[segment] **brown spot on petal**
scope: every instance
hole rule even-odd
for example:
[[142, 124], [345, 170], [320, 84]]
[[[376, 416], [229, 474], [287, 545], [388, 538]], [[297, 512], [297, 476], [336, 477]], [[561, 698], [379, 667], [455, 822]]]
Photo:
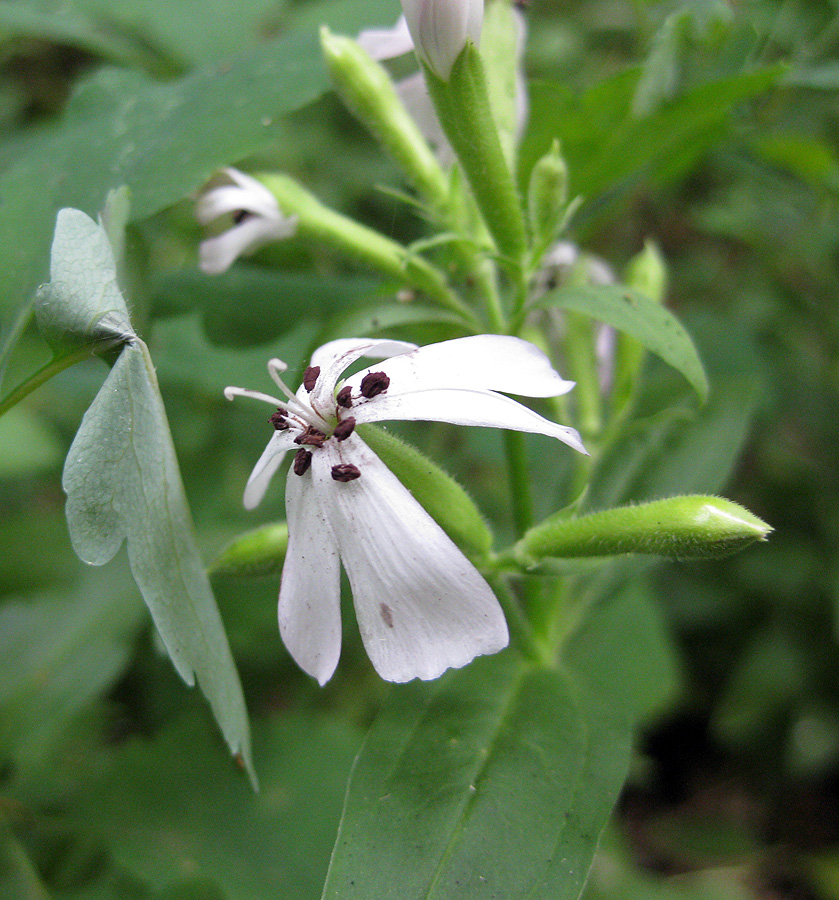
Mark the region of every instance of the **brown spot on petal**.
[[394, 626], [393, 622], [392, 609], [386, 603], [380, 603], [380, 613], [383, 620], [387, 626], [392, 629]]
[[321, 370], [319, 366], [309, 366], [305, 371], [303, 378], [303, 385], [308, 392], [311, 392], [314, 388]]
[[358, 479], [361, 474], [359, 468], [352, 464], [340, 464], [332, 467], [331, 472], [331, 477], [336, 481], [346, 483]]
[[293, 462], [293, 471], [296, 475], [301, 476], [311, 467], [312, 452], [302, 448], [296, 452]]
[[271, 416], [269, 420], [276, 430], [286, 430], [289, 428], [289, 424], [287, 420], [287, 410], [281, 407], [278, 407], [277, 411]]
[[372, 398], [386, 391], [390, 383], [389, 377], [384, 371], [368, 373], [361, 381], [360, 390], [362, 396], [368, 399]]
[[351, 389], [350, 385], [344, 385], [338, 393], [336, 399], [337, 405], [343, 408], [349, 408], [352, 406]]
[[338, 423], [334, 429], [333, 434], [337, 441], [343, 441], [351, 435], [355, 429], [356, 423], [356, 419], [352, 416], [347, 416]]
[[305, 430], [293, 440], [295, 444], [313, 446], [318, 448], [322, 447], [326, 438], [325, 434], [311, 426], [307, 426]]

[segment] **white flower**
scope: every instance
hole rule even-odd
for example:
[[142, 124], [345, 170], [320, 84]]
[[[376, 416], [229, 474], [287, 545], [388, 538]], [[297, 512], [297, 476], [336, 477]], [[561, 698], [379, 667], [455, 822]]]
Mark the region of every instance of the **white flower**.
[[401, 0], [408, 28], [418, 55], [439, 78], [447, 81], [455, 61], [469, 40], [477, 45], [479, 41], [483, 22], [484, 0]]
[[[486, 335], [453, 340], [421, 347], [398, 341], [359, 339], [334, 340], [316, 351], [295, 395], [279, 377], [286, 366], [275, 358], [268, 363], [269, 373], [287, 397], [284, 401], [261, 393], [232, 387], [224, 391], [229, 400], [238, 395], [267, 401], [278, 409], [271, 418], [276, 430], [255, 467], [245, 488], [244, 503], [249, 510], [260, 502], [285, 453], [296, 450], [287, 480], [286, 501], [289, 541], [279, 597], [279, 627], [286, 646], [299, 665], [323, 685], [332, 675], [338, 662], [341, 641], [339, 560], [348, 574], [362, 640], [377, 672], [386, 680], [435, 679], [448, 668], [464, 666], [477, 655], [495, 653], [509, 642], [503, 612], [487, 583], [446, 534], [355, 432], [356, 425], [387, 420], [427, 420], [520, 430], [552, 436], [585, 453], [577, 431], [553, 423], [497, 391], [535, 397], [557, 396], [574, 385], [560, 378], [542, 352], [528, 342], [510, 336]], [[348, 377], [336, 391], [344, 369], [362, 357], [386, 360]]]
[[296, 216], [285, 216], [281, 211], [273, 194], [260, 182], [233, 168], [224, 168], [199, 197], [196, 206], [196, 217], [203, 226], [225, 215], [232, 215], [234, 226], [218, 235], [201, 242], [199, 250], [200, 266], [206, 274], [219, 274], [227, 270], [240, 255], [254, 250], [265, 243], [290, 237], [295, 233], [297, 221]]

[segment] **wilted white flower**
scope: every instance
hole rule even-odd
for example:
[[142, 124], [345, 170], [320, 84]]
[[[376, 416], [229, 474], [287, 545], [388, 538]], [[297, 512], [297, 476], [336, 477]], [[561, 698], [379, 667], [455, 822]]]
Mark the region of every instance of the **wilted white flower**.
[[233, 168], [224, 168], [199, 197], [196, 206], [196, 217], [201, 225], [206, 225], [225, 215], [232, 216], [233, 226], [220, 234], [202, 241], [199, 248], [200, 267], [208, 274], [219, 274], [227, 270], [240, 255], [253, 251], [265, 243], [290, 237], [295, 233], [297, 220], [295, 216], [285, 216], [279, 208], [274, 195], [259, 181]]
[[[299, 665], [322, 684], [333, 675], [340, 653], [340, 561], [348, 574], [362, 640], [377, 672], [387, 681], [436, 678], [448, 668], [464, 666], [477, 655], [495, 653], [509, 642], [506, 622], [498, 602], [482, 576], [412, 495], [355, 432], [356, 425], [387, 420], [428, 420], [548, 434], [585, 453], [578, 432], [549, 421], [498, 391], [545, 398], [567, 392], [574, 384], [560, 378], [538, 347], [515, 337], [484, 334], [421, 347], [398, 341], [358, 339], [335, 340], [316, 351], [295, 395], [280, 379], [286, 365], [273, 358], [267, 368], [287, 399], [230, 386], [224, 394], [265, 400], [277, 408], [271, 419], [276, 430], [250, 476], [243, 498], [247, 509], [259, 504], [285, 453], [296, 450], [287, 480], [286, 501], [289, 541], [279, 597], [279, 626], [286, 646]], [[361, 357], [384, 360], [338, 383], [344, 370]]]

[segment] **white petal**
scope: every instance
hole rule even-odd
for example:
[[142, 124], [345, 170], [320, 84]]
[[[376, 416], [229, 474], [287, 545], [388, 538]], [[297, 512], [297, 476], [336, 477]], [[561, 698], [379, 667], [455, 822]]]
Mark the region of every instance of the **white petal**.
[[296, 217], [272, 219], [254, 215], [246, 218], [239, 224], [219, 235], [202, 241], [199, 247], [200, 268], [207, 274], [219, 274], [227, 270], [238, 257], [257, 248], [263, 244], [275, 240], [282, 240], [295, 234], [297, 221]]
[[374, 60], [381, 61], [395, 58], [413, 50], [413, 44], [404, 14], [399, 19], [392, 29], [365, 29], [358, 35], [357, 42]]
[[479, 39], [483, 20], [484, 0], [402, 0], [402, 4], [417, 53], [441, 79], [448, 80], [453, 64], [468, 39], [477, 44]]
[[502, 428], [546, 435], [557, 439], [582, 453], [588, 454], [576, 429], [554, 423], [508, 397], [489, 391], [450, 389], [419, 390], [411, 393], [391, 394], [390, 387], [387, 392], [379, 395], [367, 402], [359, 401], [353, 406], [353, 414], [358, 424], [391, 420], [415, 420], [438, 421], [461, 425]]
[[[338, 446], [331, 442], [313, 460], [313, 481], [325, 509], [329, 509], [331, 523], [351, 585], [358, 622], [364, 644], [377, 672], [386, 680], [404, 682], [415, 678], [434, 679], [448, 669], [464, 666], [477, 655], [493, 653], [508, 645], [508, 632], [503, 612], [485, 580], [411, 494], [355, 434]], [[360, 469], [361, 477], [345, 484], [331, 479], [331, 465], [350, 461]]]
[[294, 438], [298, 432], [292, 429], [282, 431], [275, 431], [255, 466], [248, 480], [244, 494], [243, 502], [246, 509], [254, 509], [262, 500], [272, 477], [281, 463], [285, 453], [294, 447]]
[[339, 660], [341, 643], [340, 588], [340, 570], [338, 552], [333, 533], [323, 514], [320, 502], [313, 488], [311, 470], [300, 477], [289, 471], [286, 494], [286, 504], [289, 539], [286, 560], [283, 569], [278, 608], [279, 628], [286, 647], [299, 666], [323, 686], [333, 674]]
[[233, 184], [223, 182], [209, 187], [199, 196], [196, 206], [196, 216], [201, 224], [206, 224], [221, 215], [243, 209], [254, 214], [274, 218], [281, 218], [282, 214], [275, 197], [261, 182], [235, 169], [229, 168], [223, 170], [220, 177], [229, 179]]
[[547, 356], [532, 343], [513, 336], [497, 335], [477, 335], [424, 346], [354, 375], [347, 382], [356, 387], [367, 372], [378, 370], [386, 372], [392, 381], [387, 393], [392, 394], [410, 390], [448, 387], [483, 390], [493, 390], [533, 397], [549, 397], [564, 394], [574, 386], [574, 382], [564, 381], [553, 368]]
[[311, 359], [311, 365], [321, 369], [315, 388], [309, 396], [309, 401], [319, 411], [334, 410], [334, 388], [340, 376], [346, 368], [361, 357], [382, 359], [409, 352], [416, 349], [416, 344], [393, 340], [363, 339], [352, 338], [335, 340], [321, 346], [314, 353]]

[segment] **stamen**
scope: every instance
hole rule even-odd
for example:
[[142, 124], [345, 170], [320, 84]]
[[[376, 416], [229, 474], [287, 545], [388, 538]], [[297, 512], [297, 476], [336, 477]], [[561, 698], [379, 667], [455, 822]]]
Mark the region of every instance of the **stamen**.
[[232, 217], [233, 222], [238, 225], [246, 219], [253, 215], [248, 210], [240, 209], [233, 212]]
[[294, 438], [294, 443], [301, 445], [308, 445], [321, 448], [326, 440], [326, 435], [321, 431], [312, 426], [308, 426], [303, 433]]
[[352, 416], [348, 416], [339, 422], [334, 429], [333, 435], [338, 442], [342, 441], [346, 439], [352, 434], [355, 429], [356, 423], [356, 419]]
[[352, 405], [352, 400], [351, 396], [352, 390], [350, 385], [346, 385], [337, 393], [336, 400], [337, 405], [343, 408], [350, 408]]
[[240, 396], [267, 402], [276, 407], [280, 407], [283, 402], [274, 397], [261, 392], [231, 386], [224, 388], [224, 395], [226, 399], [233, 400], [235, 396]]
[[346, 483], [358, 479], [361, 474], [359, 468], [352, 464], [340, 464], [332, 467], [331, 472], [332, 479], [336, 481]]
[[312, 459], [312, 452], [302, 448], [297, 451], [293, 460], [293, 466], [292, 466], [294, 474], [301, 476], [310, 468]]
[[387, 390], [390, 383], [390, 378], [384, 371], [369, 373], [361, 380], [360, 391], [363, 397], [370, 399]]
[[[287, 405], [292, 412], [310, 425], [316, 428], [323, 423], [314, 415], [312, 410], [298, 400], [295, 394], [280, 377], [280, 373], [285, 371], [288, 367], [283, 361], [277, 358], [271, 358], [267, 365], [269, 373], [274, 381], [287, 396]], [[280, 400], [274, 405], [281, 405]]]
[[276, 430], [287, 430], [290, 426], [287, 420], [288, 413], [286, 409], [279, 406], [277, 410], [269, 419], [269, 420]]
[[319, 366], [313, 366], [309, 365], [304, 373], [303, 380], [303, 384], [307, 392], [311, 392], [315, 386], [321, 370]]

